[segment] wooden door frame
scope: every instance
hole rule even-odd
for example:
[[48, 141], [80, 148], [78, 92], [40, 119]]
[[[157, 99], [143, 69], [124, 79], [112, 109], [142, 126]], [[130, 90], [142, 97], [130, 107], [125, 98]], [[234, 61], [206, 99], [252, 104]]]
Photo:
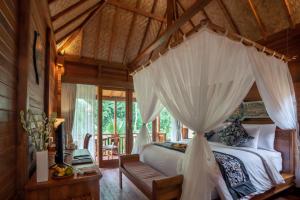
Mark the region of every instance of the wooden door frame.
[[103, 156], [102, 145], [103, 145], [102, 140], [102, 135], [103, 137], [102, 130], [102, 112], [103, 106], [102, 108], [103, 94], [103, 90], [109, 90], [124, 91], [126, 95], [125, 96], [126, 116], [126, 122], [125, 143], [125, 153], [130, 155], [131, 151], [133, 142], [132, 129], [132, 100], [133, 90], [129, 89], [119, 88], [100, 86], [98, 86], [98, 123], [99, 121], [98, 128], [98, 144], [99, 166], [102, 167], [117, 167], [119, 161], [117, 160], [102, 160]]

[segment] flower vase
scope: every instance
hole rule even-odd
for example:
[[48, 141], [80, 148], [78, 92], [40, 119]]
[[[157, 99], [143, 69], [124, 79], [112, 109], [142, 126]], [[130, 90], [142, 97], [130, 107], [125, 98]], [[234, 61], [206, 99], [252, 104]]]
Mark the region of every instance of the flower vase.
[[44, 150], [46, 151], [37, 151], [36, 154], [36, 174], [37, 182], [43, 182], [48, 181], [48, 175], [49, 171], [48, 164], [48, 150]]

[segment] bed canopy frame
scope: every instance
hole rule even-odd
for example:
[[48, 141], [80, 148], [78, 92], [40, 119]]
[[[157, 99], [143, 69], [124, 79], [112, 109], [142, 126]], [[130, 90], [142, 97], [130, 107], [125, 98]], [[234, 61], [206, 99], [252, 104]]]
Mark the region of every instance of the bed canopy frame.
[[[239, 41], [246, 46], [254, 46], [257, 50], [265, 53], [265, 54], [274, 56], [274, 57], [284, 61], [287, 62], [291, 61], [292, 59], [287, 56], [260, 44], [236, 33], [229, 31], [229, 30], [219, 26], [206, 19], [204, 19], [196, 26], [181, 38], [174, 43], [169, 44], [168, 48], [164, 49], [160, 52], [159, 51], [158, 56], [151, 58], [140, 65], [130, 74], [132, 76], [139, 71], [150, 65], [153, 62], [166, 53], [171, 49], [174, 48], [180, 44], [185, 41], [185, 39], [196, 33], [203, 27], [207, 27], [213, 31], [217, 33], [221, 34], [235, 41]], [[150, 48], [151, 46], [147, 47]]]

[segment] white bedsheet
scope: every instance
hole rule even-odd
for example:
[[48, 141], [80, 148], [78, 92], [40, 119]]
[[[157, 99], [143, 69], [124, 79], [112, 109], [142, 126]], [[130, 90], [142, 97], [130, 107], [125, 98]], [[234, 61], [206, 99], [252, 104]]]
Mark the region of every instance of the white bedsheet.
[[[234, 156], [242, 160], [248, 172], [250, 179], [252, 183], [255, 187], [258, 193], [262, 193], [269, 189], [274, 185], [285, 182], [279, 173], [282, 168], [282, 160], [280, 152], [257, 149], [245, 147], [229, 147], [219, 143], [209, 142], [210, 146], [213, 151], [217, 151], [229, 154]], [[141, 160], [161, 172], [168, 176], [173, 176], [179, 174], [180, 169], [182, 160], [184, 154], [180, 152], [161, 147], [156, 145], [151, 144], [146, 146], [141, 153]], [[223, 180], [223, 177], [222, 179], [216, 187], [218, 189], [220, 197], [226, 199], [232, 199]], [[216, 189], [212, 194], [213, 198], [218, 196]], [[224, 191], [224, 187], [226, 188]]]

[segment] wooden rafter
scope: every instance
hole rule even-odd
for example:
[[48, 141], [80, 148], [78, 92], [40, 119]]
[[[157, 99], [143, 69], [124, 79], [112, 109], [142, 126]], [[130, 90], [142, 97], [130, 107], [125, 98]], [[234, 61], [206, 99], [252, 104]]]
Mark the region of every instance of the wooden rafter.
[[[150, 26], [151, 22], [151, 18], [148, 18], [147, 24], [145, 30], [142, 40], [141, 44], [140, 45], [138, 53], [140, 53], [140, 52], [142, 49], [146, 40], [148, 31], [149, 31]], [[157, 4], [158, 0], [154, 0], [151, 10], [152, 15], [155, 11]]]
[[167, 29], [158, 39], [153, 42], [144, 50], [131, 62], [129, 66], [133, 69], [137, 68], [141, 60], [142, 60], [147, 56], [154, 50], [159, 47], [167, 41], [172, 34], [179, 30], [179, 28], [187, 22], [192, 17], [206, 6], [211, 0], [203, 0], [201, 1], [197, 1], [180, 17], [168, 28]]
[[118, 12], [118, 8], [116, 7], [115, 6], [115, 11], [113, 17], [112, 25], [111, 36], [109, 46], [108, 61], [111, 62], [112, 53], [113, 51], [113, 45], [115, 41], [115, 30], [114, 32], [116, 25], [116, 20]]
[[[157, 33], [155, 41], [156, 40], [157, 40], [161, 34], [162, 32], [164, 23], [162, 23], [161, 22], [160, 27]], [[151, 59], [153, 55], [154, 51], [153, 50], [150, 54], [149, 59]], [[164, 17], [166, 15], [166, 11], [165, 13]]]
[[88, 57], [72, 55], [65, 54], [63, 57], [64, 57], [64, 61], [67, 62], [80, 63], [90, 65], [96, 65], [109, 66], [113, 68], [123, 69], [126, 68], [126, 65], [121, 64], [123, 63], [113, 62], [108, 62], [103, 60], [88, 58]]
[[[179, 6], [182, 10], [184, 13], [186, 10], [180, 1], [181, 0], [176, 0], [177, 4], [178, 6], [179, 4]], [[192, 26], [194, 29], [195, 25], [191, 19], [190, 18], [189, 22]]]
[[116, 0], [107, 0], [107, 4], [108, 3], [115, 6], [125, 10], [133, 12], [137, 14], [142, 15], [146, 17], [154, 19], [160, 21], [164, 22], [166, 21], [163, 17], [150, 13], [138, 8], [129, 6], [126, 4], [119, 2]]
[[65, 28], [71, 24], [75, 21], [77, 20], [88, 13], [92, 11], [98, 7], [100, 2], [96, 4], [85, 10], [75, 17], [69, 20], [61, 26], [57, 28], [54, 32], [55, 34], [61, 31]]
[[261, 19], [256, 10], [257, 10], [256, 7], [252, 1], [253, 0], [248, 0], [248, 3], [253, 14], [259, 27], [261, 33], [264, 39], [266, 39], [267, 35], [267, 33], [264, 25], [263, 24]]
[[81, 31], [82, 30], [78, 30], [73, 33], [72, 34], [64, 43], [64, 44], [61, 45], [57, 50], [57, 52], [60, 52], [67, 48], [74, 40], [78, 35]]
[[[125, 43], [124, 54], [122, 61], [123, 59], [123, 63], [124, 63], [127, 56], [127, 52], [130, 40], [132, 36], [133, 32], [133, 30], [137, 16], [136, 13], [133, 13], [133, 18], [132, 18], [129, 30], [128, 36]], [[137, 0], [136, 6], [137, 10], [140, 6], [141, 0]]]
[[77, 26], [75, 27], [62, 37], [55, 42], [60, 43], [62, 41], [71, 34], [76, 31], [82, 28], [86, 23], [89, 19], [93, 17], [97, 10], [102, 10], [102, 9], [106, 4], [106, 2], [105, 1], [101, 1], [101, 2], [98, 6], [97, 8], [90, 12], [86, 18]]
[[240, 32], [237, 25], [233, 19], [233, 17], [232, 16], [228, 10], [228, 9], [224, 3], [223, 0], [217, 0], [217, 2], [222, 11], [229, 22], [234, 31], [238, 33], [239, 35], [240, 33]]
[[51, 20], [52, 22], [56, 20], [64, 15], [69, 12], [73, 10], [74, 9], [78, 8], [79, 7], [86, 2], [88, 1], [82, 0], [80, 1], [79, 1], [76, 3], [70, 6], [58, 13], [52, 17], [51, 16]]
[[292, 13], [290, 4], [288, 0], [282, 0], [284, 6], [288, 19], [290, 26], [290, 27], [294, 29], [295, 27], [295, 23], [292, 17]]

